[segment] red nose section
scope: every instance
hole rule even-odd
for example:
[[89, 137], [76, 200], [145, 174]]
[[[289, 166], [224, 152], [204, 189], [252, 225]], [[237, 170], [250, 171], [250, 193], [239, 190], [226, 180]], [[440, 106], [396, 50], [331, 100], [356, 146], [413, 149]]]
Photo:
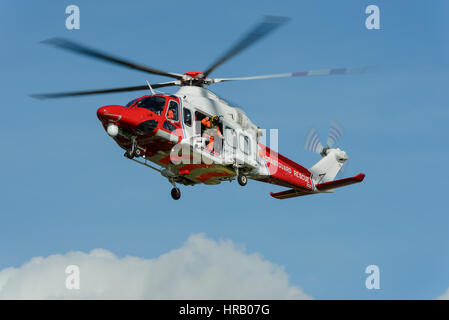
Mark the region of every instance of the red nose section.
[[122, 128], [125, 128], [131, 131], [138, 129], [139, 125], [153, 117], [150, 111], [146, 109], [138, 108], [127, 108], [123, 106], [117, 105], [110, 105], [101, 107], [97, 111], [97, 115], [102, 124], [106, 128], [109, 123], [113, 123], [117, 125]]
[[98, 109], [97, 112], [97, 116], [101, 122], [105, 123], [106, 122], [115, 122], [120, 121], [123, 117], [124, 114], [127, 109], [125, 107], [117, 105], [110, 105], [108, 106], [104, 106]]

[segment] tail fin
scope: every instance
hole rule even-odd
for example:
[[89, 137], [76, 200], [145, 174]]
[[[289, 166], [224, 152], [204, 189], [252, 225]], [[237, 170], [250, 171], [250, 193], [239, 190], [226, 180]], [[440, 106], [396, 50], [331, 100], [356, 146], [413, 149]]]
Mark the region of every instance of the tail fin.
[[322, 159], [319, 161], [311, 168], [309, 170], [312, 174], [312, 178], [315, 184], [318, 184], [328, 182], [334, 180], [334, 179], [343, 166], [344, 163], [349, 159], [346, 153], [338, 148], [331, 148], [325, 147], [321, 153]]

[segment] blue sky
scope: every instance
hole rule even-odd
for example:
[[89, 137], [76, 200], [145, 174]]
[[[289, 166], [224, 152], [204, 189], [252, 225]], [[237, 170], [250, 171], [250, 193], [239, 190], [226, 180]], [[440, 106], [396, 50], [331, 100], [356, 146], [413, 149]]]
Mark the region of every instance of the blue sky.
[[[19, 266], [33, 257], [76, 250], [107, 249], [121, 256], [155, 257], [181, 245], [190, 234], [203, 233], [213, 239], [229, 239], [246, 247], [247, 252], [259, 252], [265, 259], [283, 266], [292, 282], [314, 298], [397, 299], [435, 299], [449, 288], [449, 250], [446, 184], [449, 177], [447, 168], [448, 72], [447, 17], [448, 8], [444, 1], [356, 1], [255, 1], [127, 1], [7, 1], [0, 3], [2, 119], [0, 130], [3, 155], [0, 159], [2, 181], [0, 188], [0, 268]], [[252, 120], [262, 128], [279, 128], [279, 152], [307, 167], [318, 161], [317, 156], [302, 149], [304, 137], [314, 124], [324, 140], [330, 120], [337, 119], [347, 130], [340, 144], [350, 157], [346, 176], [363, 172], [368, 176], [362, 184], [341, 189], [331, 195], [320, 195], [280, 201], [270, 197], [268, 192], [282, 189], [252, 181], [243, 189], [236, 183], [213, 186], [184, 187], [182, 200], [175, 202], [170, 199], [170, 184], [157, 173], [126, 160], [121, 149], [106, 135], [95, 114], [98, 107], [110, 104], [124, 104], [140, 93], [127, 93], [79, 98], [39, 101], [28, 97], [30, 93], [103, 88], [167, 81], [163, 78], [110, 65], [39, 44], [43, 40], [56, 36], [65, 37], [156, 68], [179, 73], [204, 69], [266, 13], [291, 17], [289, 23], [215, 71], [214, 77], [240, 76], [299, 71], [332, 67], [379, 66], [376, 72], [360, 75], [265, 80], [214, 85], [211, 90], [241, 106]], [[366, 290], [364, 269], [371, 264], [379, 265], [381, 273], [381, 290]], [[364, 9], [370, 4], [379, 5], [381, 17], [381, 30], [366, 30]], [[81, 12], [81, 30], [65, 29], [65, 7], [71, 4], [79, 5]]]

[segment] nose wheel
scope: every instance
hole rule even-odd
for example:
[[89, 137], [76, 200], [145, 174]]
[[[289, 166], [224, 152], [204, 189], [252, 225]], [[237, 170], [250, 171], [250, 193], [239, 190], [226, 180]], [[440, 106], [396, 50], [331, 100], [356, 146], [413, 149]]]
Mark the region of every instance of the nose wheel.
[[132, 142], [131, 149], [127, 150], [124, 155], [126, 157], [130, 159], [132, 159], [135, 157], [139, 157], [142, 155], [142, 151], [137, 147], [137, 144], [135, 139], [132, 139]]
[[135, 157], [140, 157], [142, 155], [142, 151], [139, 149], [135, 149], [134, 151], [132, 150], [127, 150], [124, 155], [126, 157], [130, 159], [133, 159]]
[[174, 200], [179, 200], [181, 196], [181, 191], [177, 188], [175, 187], [171, 189], [171, 195]]
[[134, 155], [132, 151], [131, 150], [127, 150], [124, 154], [125, 157], [129, 159], [133, 159], [134, 157]]

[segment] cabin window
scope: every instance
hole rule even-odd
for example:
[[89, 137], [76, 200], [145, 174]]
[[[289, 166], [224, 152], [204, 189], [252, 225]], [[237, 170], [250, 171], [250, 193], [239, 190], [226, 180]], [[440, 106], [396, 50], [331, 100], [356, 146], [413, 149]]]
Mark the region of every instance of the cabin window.
[[167, 119], [173, 121], [177, 122], [179, 119], [179, 106], [177, 102], [173, 100], [170, 100], [169, 105], [167, 109], [167, 113], [166, 115]]
[[138, 107], [145, 108], [157, 114], [158, 115], [162, 115], [166, 100], [166, 98], [161, 96], [152, 96], [144, 98], [137, 102]]
[[249, 137], [245, 135], [241, 134], [240, 135], [240, 150], [246, 154], [250, 154], [251, 149], [250, 148], [250, 144]]
[[192, 118], [191, 111], [189, 109], [185, 108], [183, 109], [184, 117], [184, 122], [186, 125], [190, 127], [192, 124]]
[[225, 139], [228, 145], [235, 149], [237, 146], [237, 135], [235, 130], [234, 129], [227, 126], [225, 128]]

